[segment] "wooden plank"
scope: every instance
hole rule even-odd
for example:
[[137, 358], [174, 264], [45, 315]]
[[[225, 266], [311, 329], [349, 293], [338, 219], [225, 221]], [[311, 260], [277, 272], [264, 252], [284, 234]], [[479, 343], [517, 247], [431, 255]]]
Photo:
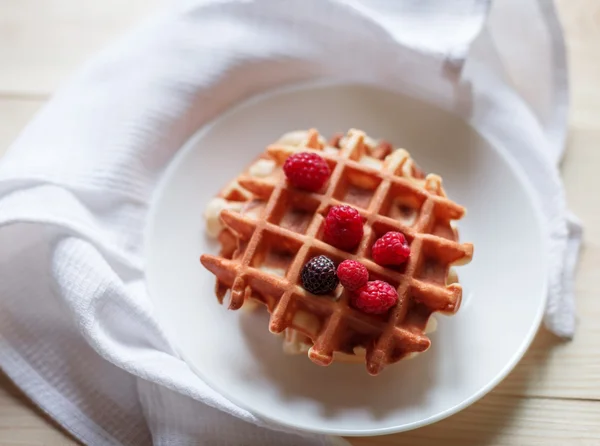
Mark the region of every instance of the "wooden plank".
[[25, 126], [45, 101], [41, 99], [4, 98], [0, 97], [0, 157], [4, 154], [9, 145], [14, 141]]
[[512, 397], [490, 394], [467, 409], [449, 418], [414, 431], [382, 437], [348, 439], [356, 446], [493, 446], [561, 446], [568, 445], [591, 446], [600, 444], [600, 432], [597, 427], [600, 420], [600, 402]]
[[25, 399], [21, 393], [4, 374], [0, 371], [0, 444], [4, 446], [21, 445], [70, 446], [79, 444], [63, 431], [61, 427], [47, 418], [34, 404]]
[[570, 116], [572, 125], [576, 129], [582, 127], [589, 129], [600, 129], [600, 88], [598, 88], [598, 79], [600, 79], [600, 63], [598, 63], [598, 42], [600, 42], [600, 2], [589, 0], [556, 0], [556, 4], [566, 37], [566, 41], [570, 80], [571, 100]]
[[102, 48], [163, 5], [167, 4], [167, 0], [79, 0], [75, 1], [59, 0], [0, 0], [0, 93], [9, 93], [46, 95], [54, 91], [68, 76], [73, 70], [91, 55]]

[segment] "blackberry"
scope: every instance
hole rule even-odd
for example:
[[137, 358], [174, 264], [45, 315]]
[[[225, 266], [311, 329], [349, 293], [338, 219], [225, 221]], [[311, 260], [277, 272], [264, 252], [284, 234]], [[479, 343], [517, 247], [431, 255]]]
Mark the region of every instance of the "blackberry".
[[303, 268], [301, 276], [302, 282], [305, 289], [310, 292], [317, 295], [327, 294], [333, 291], [336, 287], [338, 283], [338, 279], [336, 273], [336, 267], [333, 261], [324, 255], [320, 255], [311, 259]]

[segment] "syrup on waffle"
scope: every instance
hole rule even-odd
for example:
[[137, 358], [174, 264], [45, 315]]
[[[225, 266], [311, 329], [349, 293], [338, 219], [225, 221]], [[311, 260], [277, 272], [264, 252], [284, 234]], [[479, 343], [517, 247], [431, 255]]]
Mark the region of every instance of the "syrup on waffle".
[[[375, 376], [387, 365], [429, 348], [431, 342], [424, 332], [432, 312], [455, 313], [461, 304], [462, 288], [458, 283], [447, 283], [451, 265], [468, 263], [472, 257], [473, 245], [458, 243], [458, 234], [450, 222], [464, 216], [464, 208], [447, 199], [438, 175], [423, 175], [405, 150], [392, 150], [381, 145], [374, 147], [363, 132], [351, 129], [346, 136], [334, 138], [331, 145], [326, 144], [316, 130], [310, 130], [299, 142], [297, 134], [290, 134], [268, 148], [266, 158], [278, 166], [264, 176], [240, 175], [235, 186], [244, 193], [234, 201], [244, 204], [239, 208], [224, 208], [219, 215], [225, 229], [219, 234], [223, 248], [219, 256], [203, 255], [200, 262], [217, 277], [217, 295], [220, 300], [231, 290], [229, 309], [238, 309], [251, 298], [263, 302], [271, 314], [269, 329], [274, 333], [286, 332], [286, 339], [293, 337], [301, 344], [309, 345], [308, 355], [313, 362], [322, 365], [331, 364], [335, 353], [359, 356], [359, 352], [364, 352], [368, 372]], [[349, 306], [349, 294], [340, 285], [330, 296], [315, 296], [302, 288], [300, 277], [304, 263], [321, 253], [338, 263], [346, 259], [358, 260], [367, 267], [371, 280], [384, 280], [398, 289], [399, 301], [386, 315], [377, 316], [365, 314]], [[323, 193], [307, 192], [290, 187], [280, 167], [292, 153], [316, 150], [329, 164], [333, 172]], [[359, 211], [364, 219], [364, 236], [359, 246], [352, 252], [343, 251], [324, 242], [322, 236], [324, 218], [331, 206], [348, 203]], [[375, 240], [390, 230], [405, 233], [411, 247], [410, 260], [401, 267], [382, 267], [372, 260], [370, 250]]]

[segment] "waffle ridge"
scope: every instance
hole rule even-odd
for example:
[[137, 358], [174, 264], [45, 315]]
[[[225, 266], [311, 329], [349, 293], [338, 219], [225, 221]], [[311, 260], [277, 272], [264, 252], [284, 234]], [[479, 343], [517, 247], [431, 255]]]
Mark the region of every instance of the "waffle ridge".
[[[327, 151], [318, 132], [311, 128], [303, 144], [295, 145], [276, 143], [267, 148], [268, 155], [280, 168], [290, 154], [305, 151], [314, 151], [323, 157], [333, 170], [324, 191], [308, 192], [295, 189], [281, 175], [277, 178], [260, 178], [242, 174], [236, 183], [262, 204], [262, 214], [258, 216], [232, 210], [223, 210], [219, 216], [225, 228], [238, 244], [230, 255], [202, 255], [201, 263], [217, 277], [217, 295], [221, 301], [230, 289], [229, 309], [237, 310], [249, 299], [259, 296], [271, 314], [269, 328], [272, 333], [280, 333], [287, 329], [299, 330], [313, 341], [307, 356], [319, 365], [330, 365], [336, 352], [347, 352], [358, 346], [366, 348], [366, 364], [369, 374], [376, 375], [385, 367], [411, 354], [426, 351], [431, 343], [424, 331], [424, 326], [432, 312], [456, 313], [462, 300], [462, 286], [457, 283], [445, 284], [450, 265], [469, 262], [473, 254], [473, 244], [458, 242], [458, 235], [449, 222], [460, 218], [465, 214], [464, 208], [448, 199], [441, 185], [441, 178], [432, 174], [425, 176], [413, 165], [409, 153], [399, 148], [383, 158], [380, 169], [359, 162], [366, 153], [365, 134], [360, 130], [351, 129], [337, 151]], [[398, 290], [399, 302], [387, 315], [380, 317], [365, 314], [349, 306], [349, 293], [339, 286], [334, 295], [327, 297], [313, 295], [302, 288], [300, 279], [303, 266], [311, 258], [322, 253], [338, 263], [346, 259], [357, 260], [365, 265], [371, 276], [390, 282]], [[352, 205], [362, 214], [364, 222], [364, 235], [357, 249], [351, 253], [334, 247], [321, 240], [324, 217], [332, 206], [348, 203], [342, 197], [349, 176], [372, 193], [365, 207]], [[369, 257], [372, 243], [386, 231], [399, 231], [405, 234], [411, 245], [411, 255], [404, 268], [391, 268], [378, 265]], [[308, 203], [312, 216], [303, 234], [278, 224], [290, 203]], [[387, 214], [398, 191], [416, 210], [417, 214], [413, 224], [408, 224]], [[275, 248], [290, 255], [284, 277], [261, 269], [262, 262]], [[318, 328], [307, 332], [305, 325], [296, 323], [295, 316], [301, 311], [311, 313], [318, 321]]]

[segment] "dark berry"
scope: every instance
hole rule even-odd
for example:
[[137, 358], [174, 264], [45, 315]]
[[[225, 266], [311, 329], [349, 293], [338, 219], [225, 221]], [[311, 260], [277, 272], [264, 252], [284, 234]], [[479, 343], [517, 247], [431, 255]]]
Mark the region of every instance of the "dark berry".
[[311, 259], [303, 268], [301, 276], [302, 282], [305, 289], [310, 292], [318, 295], [331, 293], [335, 289], [338, 283], [338, 279], [336, 273], [336, 268], [334, 262], [324, 255], [320, 255]]

